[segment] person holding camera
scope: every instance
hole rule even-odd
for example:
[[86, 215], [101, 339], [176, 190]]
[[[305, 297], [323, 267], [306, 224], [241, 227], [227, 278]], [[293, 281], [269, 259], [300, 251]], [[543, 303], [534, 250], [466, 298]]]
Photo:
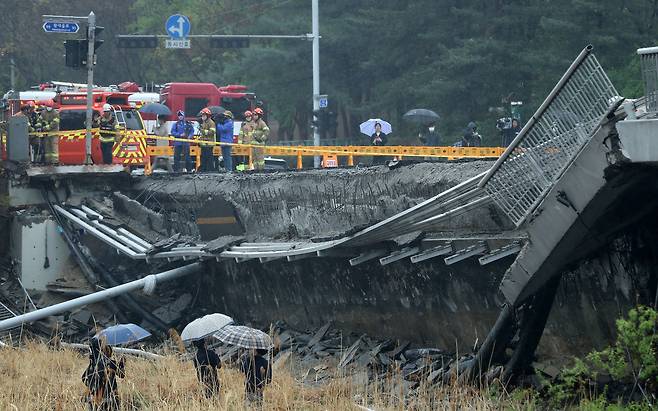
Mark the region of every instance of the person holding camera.
[[477, 131], [477, 126], [475, 122], [471, 121], [468, 124], [464, 132], [462, 139], [462, 147], [477, 147], [481, 146], [482, 142], [482, 137]]
[[500, 118], [496, 123], [496, 128], [500, 129], [501, 135], [501, 147], [508, 147], [516, 137], [522, 129], [517, 118]]

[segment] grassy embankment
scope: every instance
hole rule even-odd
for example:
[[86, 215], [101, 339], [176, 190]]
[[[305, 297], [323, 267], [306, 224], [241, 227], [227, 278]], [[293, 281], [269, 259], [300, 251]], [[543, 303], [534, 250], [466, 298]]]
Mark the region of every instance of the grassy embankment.
[[[404, 399], [401, 388], [381, 388], [386, 387], [401, 387], [394, 376], [378, 385], [373, 383], [356, 385], [351, 377], [334, 377], [330, 382], [314, 386], [303, 384], [294, 378], [291, 370], [284, 366], [274, 373], [273, 383], [265, 390], [265, 409], [282, 410], [357, 410], [364, 406], [378, 410], [465, 409], [482, 410], [515, 409], [527, 409], [528, 403], [519, 395], [494, 397], [490, 394], [481, 394], [467, 387], [460, 387], [456, 385], [421, 387]], [[86, 355], [77, 351], [63, 350], [55, 351], [42, 344], [29, 344], [20, 349], [0, 349], [0, 410], [83, 410], [84, 387], [80, 378], [88, 362]], [[243, 376], [238, 370], [230, 366], [223, 367], [219, 372], [222, 384], [221, 397], [211, 401], [204, 398], [200, 391], [192, 363], [173, 354], [157, 361], [127, 357], [126, 378], [119, 381], [119, 389], [124, 409], [157, 410], [205, 410], [210, 408], [233, 410], [244, 409]]]

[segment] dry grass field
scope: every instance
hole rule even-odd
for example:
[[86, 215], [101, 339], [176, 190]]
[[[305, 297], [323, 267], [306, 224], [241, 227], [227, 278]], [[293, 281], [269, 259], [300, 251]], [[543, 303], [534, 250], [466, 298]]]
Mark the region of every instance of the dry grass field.
[[[455, 386], [441, 386], [421, 387], [404, 397], [396, 376], [385, 381], [356, 384], [354, 378], [335, 376], [326, 383], [309, 385], [301, 382], [285, 366], [275, 371], [272, 384], [265, 391], [264, 410], [379, 410], [470, 409], [474, 410], [527, 409], [530, 405], [516, 394], [514, 401], [505, 394], [497, 398], [489, 394], [481, 394], [468, 388]], [[54, 350], [43, 344], [35, 343], [24, 346], [20, 349], [0, 348], [0, 410], [85, 410], [83, 399], [85, 390], [80, 377], [88, 363], [85, 353], [68, 350]], [[191, 361], [183, 361], [174, 353], [157, 361], [127, 357], [126, 378], [118, 381], [123, 410], [205, 410], [209, 409], [238, 410], [245, 409], [242, 373], [228, 365], [220, 370], [222, 388], [220, 397], [209, 401], [202, 395]]]

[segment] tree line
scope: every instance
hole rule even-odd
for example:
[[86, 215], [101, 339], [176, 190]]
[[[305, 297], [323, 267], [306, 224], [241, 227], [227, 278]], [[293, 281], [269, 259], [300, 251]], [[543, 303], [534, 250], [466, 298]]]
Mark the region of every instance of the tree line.
[[[488, 146], [499, 142], [494, 120], [505, 115], [511, 101], [523, 101], [525, 118], [530, 116], [582, 48], [591, 43], [600, 62], [621, 94], [630, 98], [643, 94], [636, 48], [656, 45], [658, 12], [658, 0], [359, 0], [320, 1], [320, 32], [321, 92], [329, 95], [331, 110], [337, 113], [339, 122], [335, 135], [366, 143], [358, 133], [358, 123], [371, 117], [387, 118], [394, 126], [393, 143], [417, 144], [416, 129], [402, 120], [402, 114], [412, 108], [431, 108], [442, 116], [438, 126], [445, 144], [457, 141], [464, 126], [472, 119], [477, 122]], [[18, 90], [49, 80], [86, 82], [86, 72], [65, 68], [63, 41], [76, 35], [45, 34], [42, 29], [41, 14], [85, 15], [94, 10], [106, 43], [98, 50], [97, 84], [114, 84], [128, 80], [144, 84], [178, 81], [205, 81], [219, 84], [246, 84], [267, 103], [270, 118], [279, 124], [278, 139], [310, 139], [312, 74], [310, 41], [291, 39], [263, 41], [253, 40], [247, 49], [215, 49], [202, 39], [193, 39], [190, 50], [146, 49], [118, 49], [113, 36], [120, 34], [165, 34], [164, 23], [169, 15], [179, 13], [190, 16], [193, 34], [302, 34], [311, 32], [311, 3], [306, 0], [118, 0], [112, 2], [35, 0], [5, 0], [1, 6], [0, 21], [5, 29], [0, 32], [0, 89], [10, 89], [9, 56], [15, 60]]]

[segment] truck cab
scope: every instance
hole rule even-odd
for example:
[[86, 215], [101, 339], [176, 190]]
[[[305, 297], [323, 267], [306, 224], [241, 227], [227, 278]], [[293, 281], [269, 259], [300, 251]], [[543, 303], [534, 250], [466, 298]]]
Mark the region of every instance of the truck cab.
[[[115, 145], [113, 164], [143, 165], [146, 154], [145, 149], [145, 141], [146, 133], [142, 119], [138, 111], [129, 101], [130, 92], [103, 92], [93, 91], [92, 109], [96, 115], [102, 115], [102, 108], [105, 103], [112, 106], [119, 130], [125, 130], [125, 133]], [[61, 92], [54, 100], [60, 115], [60, 131], [70, 131], [60, 137], [59, 148], [59, 160], [61, 164], [83, 164], [85, 159], [85, 130], [87, 97], [86, 92]], [[102, 156], [99, 138], [92, 138], [92, 160], [97, 164], [102, 163]], [[98, 133], [93, 137], [98, 137]]]

